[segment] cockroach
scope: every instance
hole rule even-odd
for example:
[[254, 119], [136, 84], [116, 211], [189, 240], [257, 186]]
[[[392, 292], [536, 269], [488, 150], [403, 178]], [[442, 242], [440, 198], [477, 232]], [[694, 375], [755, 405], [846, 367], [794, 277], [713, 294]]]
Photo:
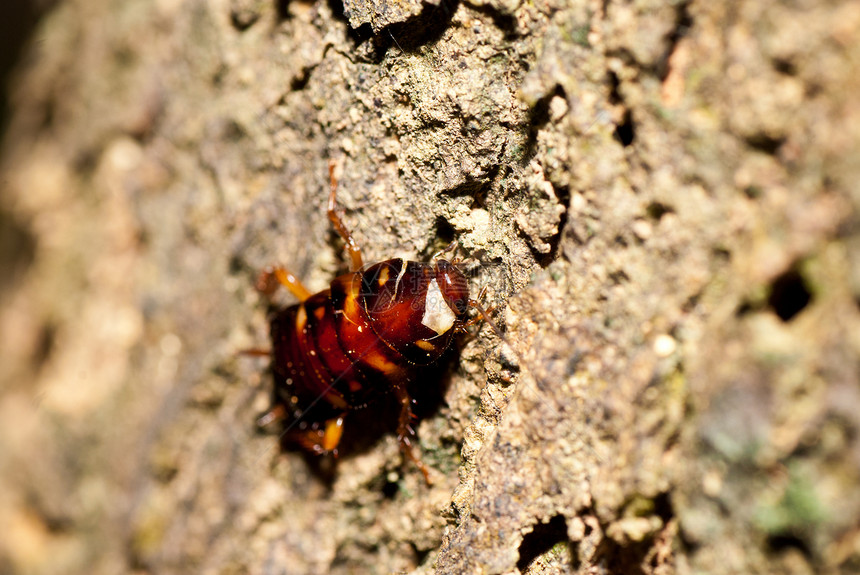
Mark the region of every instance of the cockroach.
[[422, 368], [437, 363], [458, 332], [469, 326], [468, 308], [475, 307], [483, 319], [487, 314], [476, 300], [470, 299], [466, 277], [453, 263], [437, 254], [431, 263], [422, 263], [396, 258], [365, 266], [360, 248], [339, 215], [336, 199], [337, 182], [332, 164], [329, 171], [330, 185], [327, 214], [336, 232], [343, 240], [350, 259], [350, 272], [334, 278], [328, 289], [313, 294], [292, 274], [283, 267], [269, 267], [262, 271], [257, 283], [259, 291], [271, 296], [279, 286], [286, 287], [300, 302], [277, 310], [270, 315], [271, 367], [274, 378], [273, 406], [257, 421], [262, 427], [278, 419], [285, 422], [284, 440], [315, 454], [337, 454], [345, 420], [351, 412], [368, 406], [386, 394], [393, 393], [399, 406], [397, 433], [401, 450], [421, 471], [429, 484], [428, 470], [412, 449], [412, 401], [407, 384], [416, 379]]

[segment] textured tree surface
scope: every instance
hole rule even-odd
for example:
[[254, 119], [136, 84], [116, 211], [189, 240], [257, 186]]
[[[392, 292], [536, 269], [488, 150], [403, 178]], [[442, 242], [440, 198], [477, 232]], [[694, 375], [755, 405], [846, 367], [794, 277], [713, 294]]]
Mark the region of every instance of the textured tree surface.
[[[0, 354], [0, 571], [20, 574], [211, 573], [860, 573], [860, 24], [858, 2], [619, 2], [535, 0], [276, 2], [257, 0], [66, 0], [44, 18], [12, 86], [0, 177]], [[268, 346], [267, 304], [253, 287], [259, 269], [282, 262], [317, 291], [346, 266], [341, 244], [324, 216], [329, 161], [337, 166], [344, 217], [371, 262], [396, 256], [423, 261], [455, 238], [470, 260], [475, 294], [484, 285], [507, 344], [487, 326], [462, 340], [445, 373], [429, 378], [416, 432], [432, 485], [400, 457], [396, 436], [347, 420], [347, 451], [335, 463], [280, 449], [276, 431], [258, 431], [254, 419], [267, 408], [272, 382], [265, 361], [238, 352]]]

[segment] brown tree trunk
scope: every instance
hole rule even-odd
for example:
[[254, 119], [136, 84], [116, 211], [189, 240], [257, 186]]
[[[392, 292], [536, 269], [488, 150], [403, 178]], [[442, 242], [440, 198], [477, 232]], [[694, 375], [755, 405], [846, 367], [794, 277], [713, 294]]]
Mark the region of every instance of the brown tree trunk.
[[[0, 571], [18, 573], [527, 573], [860, 572], [860, 110], [860, 7], [857, 3], [504, 1], [379, 2], [67, 0], [45, 17], [13, 84], [2, 161], [0, 317], [0, 525]], [[485, 285], [508, 344], [485, 324], [474, 338], [464, 338], [447, 374], [426, 382], [442, 399], [419, 406], [418, 447], [434, 484], [401, 458], [394, 434], [371, 435], [347, 421], [346, 434], [356, 446], [335, 464], [278, 448], [278, 436], [255, 429], [273, 385], [264, 361], [238, 352], [267, 346], [266, 304], [254, 289], [255, 274], [267, 264], [284, 263], [316, 291], [344, 268], [345, 258], [324, 214], [329, 161], [337, 165], [344, 216], [370, 262], [397, 256], [422, 261], [455, 238], [472, 263], [474, 291]]]

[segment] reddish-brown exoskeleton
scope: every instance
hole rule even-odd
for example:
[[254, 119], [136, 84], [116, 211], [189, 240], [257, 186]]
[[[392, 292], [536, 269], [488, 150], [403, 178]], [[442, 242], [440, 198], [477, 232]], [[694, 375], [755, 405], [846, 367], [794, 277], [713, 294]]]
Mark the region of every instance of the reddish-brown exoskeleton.
[[470, 299], [466, 278], [451, 262], [438, 257], [431, 263], [418, 263], [396, 258], [364, 267], [360, 249], [338, 214], [335, 200], [336, 184], [332, 164], [330, 168], [331, 190], [328, 205], [328, 216], [338, 234], [343, 238], [351, 260], [351, 271], [334, 279], [327, 289], [313, 295], [291, 274], [282, 267], [267, 268], [260, 276], [257, 288], [270, 295], [282, 284], [299, 299], [299, 303], [276, 311], [270, 318], [271, 356], [275, 388], [273, 407], [259, 420], [262, 426], [279, 419], [285, 420], [285, 439], [315, 453], [337, 453], [343, 430], [344, 419], [351, 411], [365, 407], [387, 393], [394, 393], [399, 403], [398, 436], [402, 452], [415, 463], [429, 482], [427, 469], [412, 450], [411, 397], [406, 384], [416, 378], [420, 368], [436, 362], [451, 343], [454, 334], [465, 327], [468, 306], [478, 304]]

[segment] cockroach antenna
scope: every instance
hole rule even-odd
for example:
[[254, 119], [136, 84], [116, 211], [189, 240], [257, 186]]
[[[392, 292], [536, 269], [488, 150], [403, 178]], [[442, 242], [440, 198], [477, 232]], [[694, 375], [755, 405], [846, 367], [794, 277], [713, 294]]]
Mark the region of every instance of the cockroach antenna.
[[388, 33], [391, 38], [395, 44], [400, 49], [401, 53], [405, 54], [405, 52], [396, 39], [390, 29], [388, 29]]

